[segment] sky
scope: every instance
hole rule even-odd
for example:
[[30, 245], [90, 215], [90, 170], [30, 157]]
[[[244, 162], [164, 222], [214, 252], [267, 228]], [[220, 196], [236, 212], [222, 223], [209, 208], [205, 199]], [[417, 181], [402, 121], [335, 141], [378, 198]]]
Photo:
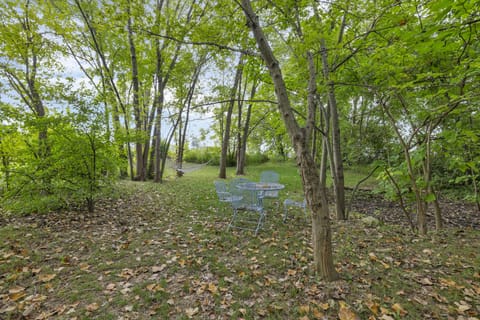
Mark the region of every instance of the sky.
[[[211, 131], [210, 127], [213, 123], [213, 113], [209, 112], [207, 114], [203, 114], [195, 112], [190, 113], [190, 119], [189, 126], [187, 130], [187, 138], [200, 138], [201, 130]], [[78, 89], [82, 82], [89, 86], [89, 81], [82, 71], [73, 57], [65, 57], [60, 60], [65, 69], [62, 76], [68, 76], [77, 79]], [[200, 147], [215, 146], [215, 141], [211, 134], [208, 134], [205, 141], [198, 141]], [[162, 136], [166, 137], [171, 126], [165, 122], [162, 124]], [[171, 93], [167, 91], [165, 97], [165, 103], [168, 104], [173, 98]]]

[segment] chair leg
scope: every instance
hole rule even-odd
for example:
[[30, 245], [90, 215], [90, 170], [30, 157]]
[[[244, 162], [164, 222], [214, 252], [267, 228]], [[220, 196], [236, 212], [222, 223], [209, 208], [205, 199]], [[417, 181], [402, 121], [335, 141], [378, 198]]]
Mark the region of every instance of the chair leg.
[[232, 226], [233, 228], [234, 221], [236, 217], [237, 214], [237, 210], [234, 209], [233, 212], [233, 214], [230, 222], [227, 228], [227, 231], [229, 231]]
[[265, 216], [263, 212], [259, 212], [260, 216], [258, 221], [257, 226], [255, 230], [255, 235], [256, 237], [258, 233], [262, 226], [264, 222]]

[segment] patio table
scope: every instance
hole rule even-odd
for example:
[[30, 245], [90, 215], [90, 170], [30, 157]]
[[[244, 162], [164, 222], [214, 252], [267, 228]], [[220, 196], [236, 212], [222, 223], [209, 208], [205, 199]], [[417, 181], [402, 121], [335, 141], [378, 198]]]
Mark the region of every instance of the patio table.
[[248, 182], [246, 183], [241, 183], [237, 185], [238, 190], [239, 189], [252, 191], [256, 191], [259, 193], [260, 197], [259, 196], [261, 202], [263, 197], [262, 197], [265, 192], [270, 191], [276, 191], [284, 189], [285, 187], [283, 184], [271, 182]]

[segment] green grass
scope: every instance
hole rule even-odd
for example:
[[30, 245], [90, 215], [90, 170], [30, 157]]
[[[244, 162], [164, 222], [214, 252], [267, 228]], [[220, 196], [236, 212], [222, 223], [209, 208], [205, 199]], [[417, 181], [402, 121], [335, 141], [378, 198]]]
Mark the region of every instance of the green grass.
[[[395, 319], [478, 318], [480, 305], [480, 234], [478, 230], [447, 230], [422, 237], [414, 236], [406, 227], [386, 225], [370, 228], [363, 225], [358, 217], [347, 222], [332, 223], [335, 263], [342, 279], [331, 284], [319, 281], [312, 269], [311, 230], [301, 211], [285, 224], [275, 206], [269, 207], [265, 226], [256, 238], [251, 232], [240, 230], [226, 231], [231, 209], [218, 203], [213, 184], [218, 174], [218, 168], [208, 166], [177, 179], [171, 176], [162, 184], [123, 181], [119, 183], [118, 198], [99, 203], [96, 213], [60, 212], [41, 217], [17, 217], [0, 229], [0, 319], [16, 319], [26, 312], [32, 318], [47, 314], [56, 319], [116, 319], [120, 318], [141, 319], [209, 319], [301, 319], [338, 319], [340, 302], [344, 301], [362, 318], [390, 316]], [[286, 187], [281, 193], [281, 198], [303, 198], [297, 167], [291, 163], [268, 163], [247, 168], [247, 179], [258, 180], [261, 170], [275, 170], [281, 173], [281, 181]], [[367, 174], [347, 171], [345, 175], [347, 185], [352, 187]], [[55, 278], [46, 282], [39, 281], [39, 274], [56, 274]], [[234, 169], [228, 168], [228, 180], [234, 178]], [[21, 286], [24, 297], [13, 294]], [[404, 310], [400, 317], [398, 305]]]

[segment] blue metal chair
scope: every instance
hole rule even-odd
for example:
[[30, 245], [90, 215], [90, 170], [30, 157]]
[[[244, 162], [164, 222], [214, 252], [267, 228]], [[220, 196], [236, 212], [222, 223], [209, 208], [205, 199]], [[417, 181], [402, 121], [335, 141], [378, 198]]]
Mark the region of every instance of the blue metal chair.
[[303, 209], [306, 222], [307, 220], [308, 222], [307, 215], [307, 211], [306, 202], [305, 198], [303, 201], [298, 201], [290, 199], [285, 199], [283, 204], [284, 206], [284, 214], [283, 221], [286, 222], [288, 213], [288, 208], [291, 207], [297, 207]]
[[[262, 171], [260, 175], [260, 182], [271, 183], [278, 183], [279, 181], [280, 176], [277, 172], [270, 170], [266, 170], [268, 171]], [[273, 191], [266, 191], [262, 193], [262, 197], [265, 199], [278, 199], [279, 197], [279, 193], [278, 189]], [[277, 209], [278, 207], [278, 202], [277, 204]]]
[[250, 187], [248, 182], [243, 182], [242, 188], [231, 188], [230, 191], [236, 200], [230, 202], [233, 212], [232, 218], [227, 229], [234, 228], [254, 231], [256, 236], [264, 224], [265, 216], [262, 200], [258, 191], [255, 186], [255, 183], [250, 183]]
[[224, 202], [228, 202], [228, 203], [234, 200], [234, 196], [232, 194], [229, 190], [227, 183], [224, 181], [216, 180], [218, 181], [214, 181], [216, 191], [219, 201]]
[[251, 183], [252, 181], [248, 179], [244, 178], [234, 178], [230, 183], [230, 190], [236, 190], [238, 185], [240, 184], [247, 183]]

